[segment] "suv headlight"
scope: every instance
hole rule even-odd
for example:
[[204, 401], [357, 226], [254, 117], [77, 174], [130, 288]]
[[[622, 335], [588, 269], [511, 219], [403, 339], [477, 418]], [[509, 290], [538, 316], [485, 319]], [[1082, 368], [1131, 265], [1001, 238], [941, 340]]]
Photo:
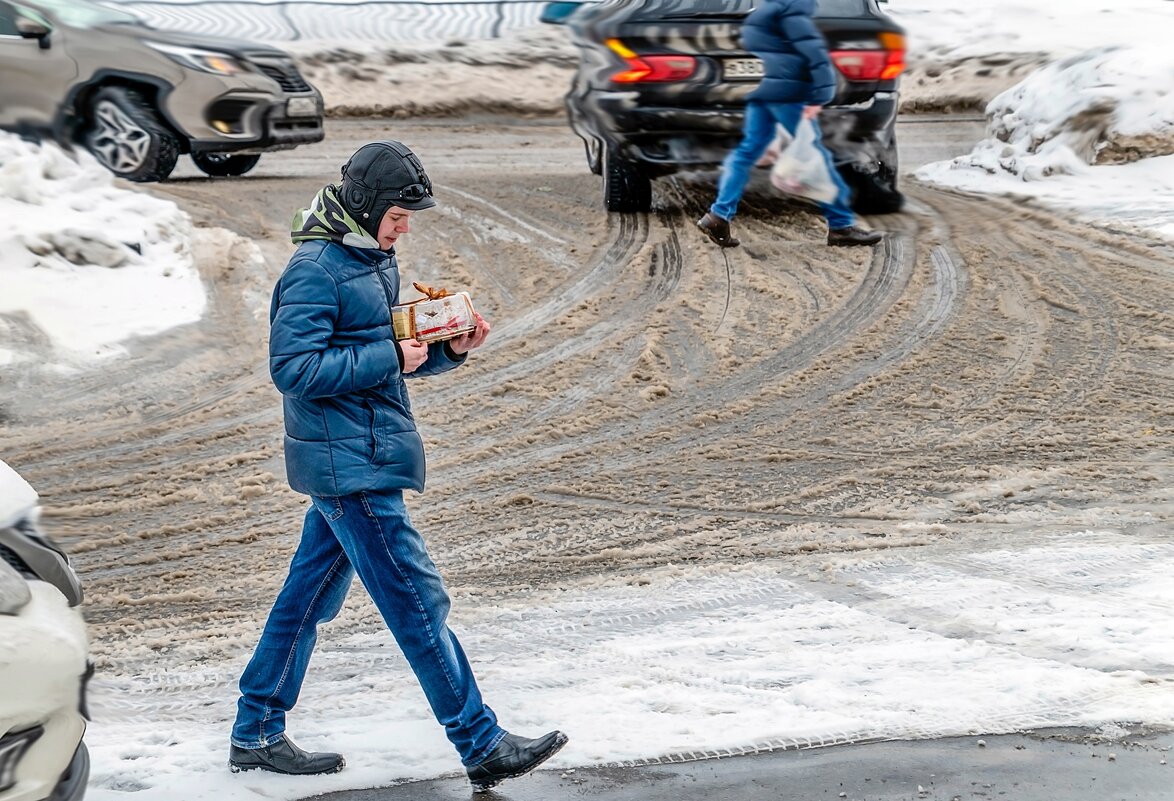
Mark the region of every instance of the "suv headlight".
[[196, 48], [173, 45], [156, 42], [147, 41], [146, 44], [181, 65], [204, 72], [221, 75], [234, 75], [247, 71], [245, 65], [239, 60], [224, 53]]
[[39, 579], [53, 585], [64, 595], [70, 606], [77, 606], [83, 601], [83, 594], [78, 577], [70, 565], [67, 557], [56, 544], [40, 533], [31, 519], [23, 519], [11, 527], [0, 528], [0, 558], [17, 572], [27, 578]]

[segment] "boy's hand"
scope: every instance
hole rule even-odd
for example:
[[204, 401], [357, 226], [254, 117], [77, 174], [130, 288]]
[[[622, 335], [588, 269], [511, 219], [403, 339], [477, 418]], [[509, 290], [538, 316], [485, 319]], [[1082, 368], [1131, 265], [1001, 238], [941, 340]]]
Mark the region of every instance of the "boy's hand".
[[428, 346], [419, 342], [414, 339], [406, 339], [398, 342], [403, 358], [403, 366], [402, 373], [407, 374], [412, 373], [426, 361], [428, 357]]
[[802, 116], [804, 119], [813, 120], [818, 116], [822, 110], [822, 106], [816, 105], [808, 105], [803, 108]]
[[475, 312], [476, 328], [472, 331], [459, 337], [449, 340], [449, 347], [455, 355], [462, 355], [482, 345], [491, 331], [491, 325], [479, 313]]

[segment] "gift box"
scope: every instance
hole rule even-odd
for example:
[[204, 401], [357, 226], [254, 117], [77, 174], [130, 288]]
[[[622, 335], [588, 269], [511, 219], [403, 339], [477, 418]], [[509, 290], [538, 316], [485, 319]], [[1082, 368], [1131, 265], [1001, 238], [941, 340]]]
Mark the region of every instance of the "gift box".
[[394, 335], [397, 340], [413, 339], [422, 343], [445, 341], [473, 331], [476, 327], [476, 320], [471, 300], [467, 292], [448, 293], [444, 288], [437, 290], [414, 282], [414, 287], [426, 296], [392, 308], [392, 319]]

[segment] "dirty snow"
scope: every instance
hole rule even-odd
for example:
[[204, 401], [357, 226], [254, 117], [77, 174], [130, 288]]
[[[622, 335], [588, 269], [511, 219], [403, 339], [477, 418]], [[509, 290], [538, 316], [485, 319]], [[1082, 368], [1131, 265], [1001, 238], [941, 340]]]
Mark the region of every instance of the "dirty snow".
[[1085, 217], [1114, 225], [1135, 227], [1174, 239], [1174, 56], [1167, 47], [1103, 47], [1073, 55], [1044, 67], [992, 100], [986, 110], [989, 121], [987, 135], [969, 155], [918, 169], [916, 177], [929, 182], [971, 191], [1002, 193], [1075, 210]]
[[121, 343], [130, 337], [154, 334], [171, 327], [199, 319], [205, 307], [205, 293], [191, 261], [189, 218], [174, 204], [116, 184], [111, 174], [86, 153], [67, 154], [52, 144], [34, 145], [10, 134], [0, 133], [0, 214], [6, 222], [0, 238], [0, 366], [33, 360], [64, 370], [125, 351]]

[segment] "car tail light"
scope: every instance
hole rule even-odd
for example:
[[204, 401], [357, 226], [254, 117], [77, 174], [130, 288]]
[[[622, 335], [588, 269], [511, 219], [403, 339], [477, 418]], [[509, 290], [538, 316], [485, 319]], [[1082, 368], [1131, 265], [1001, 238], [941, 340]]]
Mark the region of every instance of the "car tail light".
[[622, 58], [628, 68], [612, 76], [611, 81], [618, 83], [656, 82], [670, 82], [686, 80], [696, 72], [696, 59], [692, 56], [676, 54], [638, 55], [618, 39], [608, 39], [605, 43], [607, 47]]
[[859, 50], [831, 50], [830, 57], [847, 80], [894, 80], [905, 70], [905, 39], [903, 35], [892, 33], [883, 33], [878, 37], [881, 49]]

